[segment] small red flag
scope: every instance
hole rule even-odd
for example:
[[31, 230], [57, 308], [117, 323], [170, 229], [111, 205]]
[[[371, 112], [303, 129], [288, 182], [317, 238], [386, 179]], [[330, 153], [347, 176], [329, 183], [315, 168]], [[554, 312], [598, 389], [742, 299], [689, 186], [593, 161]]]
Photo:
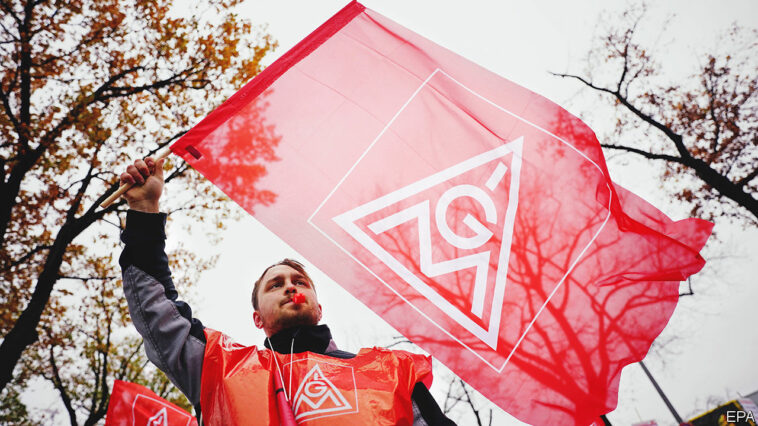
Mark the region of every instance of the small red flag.
[[197, 426], [197, 420], [192, 415], [181, 408], [159, 396], [146, 387], [130, 382], [115, 380], [111, 394], [105, 422], [106, 426], [132, 426], [136, 425], [159, 426]]
[[586, 425], [615, 407], [621, 368], [643, 357], [672, 314], [677, 300], [678, 282], [701, 269], [705, 262], [698, 254], [710, 234], [712, 223], [694, 219], [674, 222], [645, 201], [612, 184], [600, 145], [591, 129], [554, 103], [490, 72], [353, 1], [277, 61], [174, 144], [171, 148], [255, 217], [415, 343], [423, 347], [496, 404], [521, 420], [535, 424]]

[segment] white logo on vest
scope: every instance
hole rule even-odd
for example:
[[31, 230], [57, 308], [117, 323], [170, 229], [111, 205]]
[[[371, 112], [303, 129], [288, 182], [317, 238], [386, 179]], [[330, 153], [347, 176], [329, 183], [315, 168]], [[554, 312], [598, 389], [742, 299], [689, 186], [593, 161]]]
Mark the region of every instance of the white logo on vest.
[[324, 374], [317, 363], [306, 375], [300, 385], [294, 397], [294, 407], [295, 419], [299, 422], [309, 419], [339, 415], [357, 412], [357, 407], [352, 407], [345, 397], [339, 390]]
[[183, 425], [188, 426], [193, 423], [193, 417], [188, 413], [172, 406], [166, 402], [143, 394], [137, 394], [133, 400], [131, 410], [131, 426], [137, 426], [141, 425], [154, 426]]
[[233, 351], [242, 349], [246, 349], [247, 347], [234, 341], [232, 338], [222, 333], [221, 340], [221, 345], [223, 350], [228, 351]]
[[168, 424], [167, 412], [165, 407], [159, 411], [148, 419], [147, 424], [149, 426], [167, 426]]

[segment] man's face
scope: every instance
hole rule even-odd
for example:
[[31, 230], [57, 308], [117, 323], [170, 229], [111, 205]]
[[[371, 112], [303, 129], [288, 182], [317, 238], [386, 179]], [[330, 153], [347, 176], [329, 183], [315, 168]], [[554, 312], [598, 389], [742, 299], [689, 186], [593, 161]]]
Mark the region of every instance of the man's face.
[[[258, 311], [254, 312], [253, 317], [256, 327], [262, 328], [269, 337], [283, 329], [303, 325], [317, 325], [321, 317], [321, 307], [317, 300], [316, 294], [312, 285], [306, 277], [290, 266], [284, 265], [278, 265], [269, 269], [264, 275], [258, 290]], [[305, 302], [297, 304], [292, 301], [292, 296], [297, 293], [305, 295]]]

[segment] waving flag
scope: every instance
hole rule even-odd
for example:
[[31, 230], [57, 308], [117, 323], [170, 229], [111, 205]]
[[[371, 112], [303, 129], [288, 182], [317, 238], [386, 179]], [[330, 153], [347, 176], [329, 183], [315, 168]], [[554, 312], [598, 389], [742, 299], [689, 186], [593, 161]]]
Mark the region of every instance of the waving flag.
[[112, 390], [105, 422], [106, 426], [132, 426], [136, 425], [157, 426], [198, 426], [197, 420], [189, 413], [174, 404], [167, 401], [145, 387], [134, 383], [116, 380]]
[[615, 407], [621, 368], [643, 358], [671, 315], [677, 302], [678, 282], [702, 268], [704, 262], [698, 253], [710, 234], [711, 223], [694, 219], [676, 222], [610, 180], [600, 145], [590, 128], [550, 101], [494, 74], [353, 1], [259, 75], [171, 147], [255, 217], [415, 343], [423, 347], [496, 404], [523, 421], [538, 424], [586, 425]]

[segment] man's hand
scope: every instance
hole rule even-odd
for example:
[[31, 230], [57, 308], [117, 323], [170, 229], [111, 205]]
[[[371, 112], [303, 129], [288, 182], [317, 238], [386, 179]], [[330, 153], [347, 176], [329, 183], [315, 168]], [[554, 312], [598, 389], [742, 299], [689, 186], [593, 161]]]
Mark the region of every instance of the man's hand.
[[122, 196], [126, 199], [130, 209], [150, 213], [159, 213], [159, 199], [162, 193], [164, 182], [163, 170], [164, 158], [156, 161], [151, 157], [147, 157], [144, 161], [140, 159], [135, 161], [133, 165], [128, 166], [126, 172], [120, 175], [120, 185], [131, 184], [135, 185]]

